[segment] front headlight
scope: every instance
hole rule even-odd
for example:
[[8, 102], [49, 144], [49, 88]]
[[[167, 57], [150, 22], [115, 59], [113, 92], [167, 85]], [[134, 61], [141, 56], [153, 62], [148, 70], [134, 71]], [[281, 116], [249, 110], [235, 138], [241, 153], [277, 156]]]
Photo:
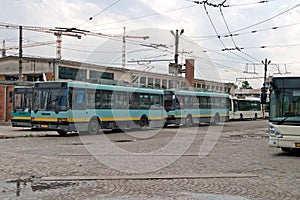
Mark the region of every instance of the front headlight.
[[268, 134], [271, 138], [272, 137], [282, 138], [282, 135], [279, 129], [272, 125], [269, 125], [268, 130]]

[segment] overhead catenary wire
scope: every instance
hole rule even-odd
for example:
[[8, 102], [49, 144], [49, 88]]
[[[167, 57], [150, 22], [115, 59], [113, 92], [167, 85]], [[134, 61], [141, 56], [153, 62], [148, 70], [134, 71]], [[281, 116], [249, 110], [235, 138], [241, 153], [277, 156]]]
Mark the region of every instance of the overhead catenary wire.
[[254, 27], [267, 22], [286, 13], [300, 6], [300, 4], [298, 4], [288, 9], [273, 16], [261, 21], [245, 27], [232, 31], [233, 33], [238, 32], [249, 29], [250, 28]]
[[80, 27], [89, 21], [93, 20], [94, 18], [101, 14], [105, 11], [112, 7], [119, 2], [121, 1], [119, 0], [118, 0], [114, 2], [105, 8], [100, 11], [94, 15], [90, 17], [88, 17], [90, 18], [79, 25], [76, 27], [79, 28]]
[[[206, 7], [206, 3], [203, 3], [204, 9], [206, 14], [209, 19], [210, 23], [212, 26], [216, 34], [218, 39], [224, 48], [225, 49], [227, 48], [225, 44], [222, 40], [218, 33], [218, 32], [210, 16]], [[239, 55], [233, 52], [229, 51], [232, 54], [244, 60], [248, 60], [246, 61], [250, 62], [252, 61]], [[223, 3], [224, 3], [227, 1], [225, 0]]]

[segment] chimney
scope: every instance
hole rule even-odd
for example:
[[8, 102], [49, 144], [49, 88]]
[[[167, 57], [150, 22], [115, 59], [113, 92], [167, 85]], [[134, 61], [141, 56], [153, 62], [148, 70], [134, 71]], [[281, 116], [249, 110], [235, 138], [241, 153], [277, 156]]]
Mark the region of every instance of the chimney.
[[186, 81], [188, 85], [188, 87], [194, 87], [194, 59], [186, 59], [185, 68], [186, 73], [185, 76]]

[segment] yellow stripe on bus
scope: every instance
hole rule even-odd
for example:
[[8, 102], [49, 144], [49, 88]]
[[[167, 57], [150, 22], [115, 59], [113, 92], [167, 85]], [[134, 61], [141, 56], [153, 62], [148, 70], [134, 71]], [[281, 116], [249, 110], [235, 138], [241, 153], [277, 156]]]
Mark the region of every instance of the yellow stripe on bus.
[[[212, 114], [203, 114], [199, 115], [191, 115], [194, 117], [213, 117], [216, 115]], [[179, 118], [186, 118], [186, 115], [177, 115], [174, 117]], [[229, 114], [220, 114], [219, 116], [225, 117], [229, 116]]]
[[31, 120], [31, 117], [25, 117], [17, 116], [13, 116], [12, 119], [17, 120], [15, 119], [20, 120]]

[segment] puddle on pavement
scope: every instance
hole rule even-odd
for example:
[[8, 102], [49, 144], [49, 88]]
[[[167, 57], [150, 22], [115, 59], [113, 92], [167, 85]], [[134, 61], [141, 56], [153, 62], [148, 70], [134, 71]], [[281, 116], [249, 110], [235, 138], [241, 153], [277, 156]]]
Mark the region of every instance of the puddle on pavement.
[[118, 140], [114, 140], [114, 142], [119, 143], [133, 142], [136, 142], [138, 140], [134, 139], [122, 139]]
[[6, 198], [13, 199], [16, 197], [18, 197], [22, 198], [22, 196], [34, 196], [35, 191], [36, 192], [45, 191], [49, 191], [55, 189], [62, 189], [67, 187], [74, 186], [78, 185], [78, 183], [72, 182], [45, 182], [26, 180], [18, 180], [14, 181], [10, 181], [4, 182], [6, 181], [0, 181], [0, 197], [6, 199]]

